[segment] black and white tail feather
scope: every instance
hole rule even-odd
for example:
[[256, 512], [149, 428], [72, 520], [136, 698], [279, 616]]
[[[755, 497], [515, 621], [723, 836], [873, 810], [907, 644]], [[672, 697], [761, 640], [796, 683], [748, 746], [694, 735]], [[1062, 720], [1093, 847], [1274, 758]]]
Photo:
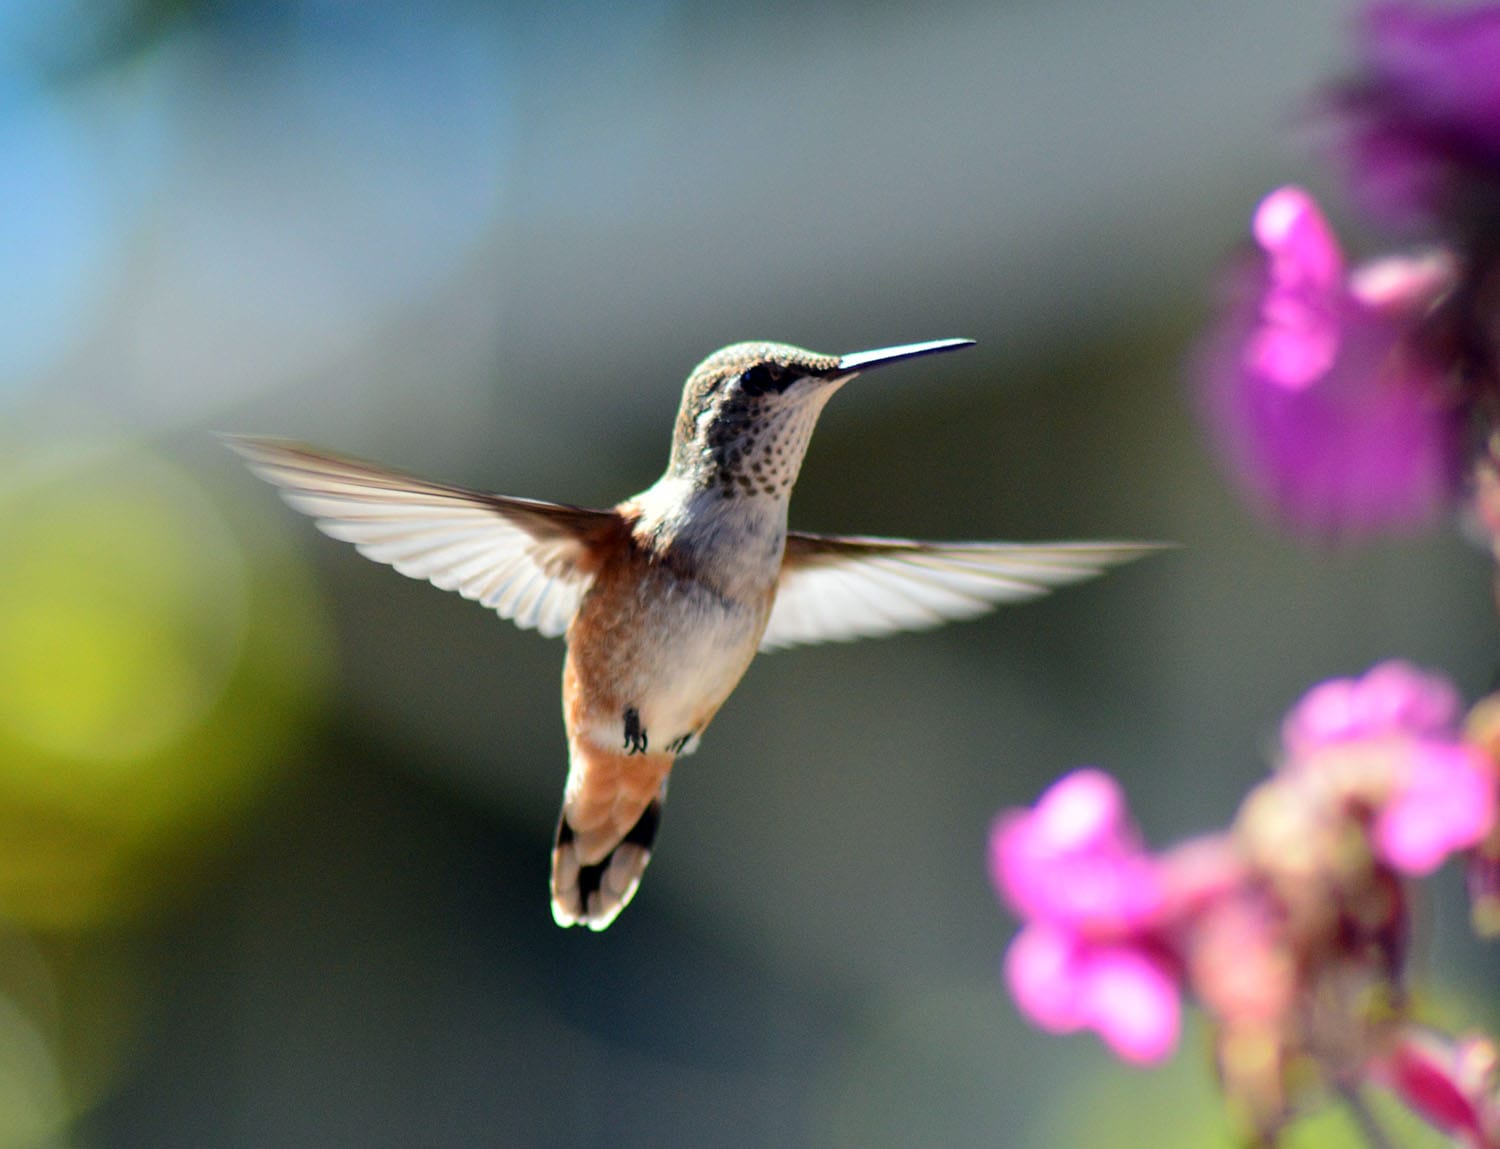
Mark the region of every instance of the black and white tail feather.
[[580, 860], [577, 836], [567, 820], [566, 805], [560, 815], [555, 836], [552, 872], [552, 909], [554, 920], [561, 926], [585, 925], [596, 932], [607, 928], [634, 897], [650, 859], [660, 825], [666, 787], [664, 783], [658, 796], [650, 802], [634, 825], [602, 859], [586, 864]]

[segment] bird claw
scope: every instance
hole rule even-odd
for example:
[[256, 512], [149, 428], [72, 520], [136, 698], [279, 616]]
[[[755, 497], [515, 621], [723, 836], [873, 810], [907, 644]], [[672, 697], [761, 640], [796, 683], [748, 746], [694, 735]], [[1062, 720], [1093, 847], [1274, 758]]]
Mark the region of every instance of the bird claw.
[[627, 754], [645, 753], [648, 748], [648, 736], [646, 731], [641, 727], [638, 709], [632, 707], [627, 707], [624, 712], [624, 748]]

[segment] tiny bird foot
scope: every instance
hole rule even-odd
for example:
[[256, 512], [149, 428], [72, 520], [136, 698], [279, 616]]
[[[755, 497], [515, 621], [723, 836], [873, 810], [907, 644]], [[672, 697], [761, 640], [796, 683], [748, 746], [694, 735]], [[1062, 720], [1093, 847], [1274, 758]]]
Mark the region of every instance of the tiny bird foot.
[[648, 747], [648, 736], [646, 731], [641, 727], [638, 709], [631, 707], [627, 707], [624, 712], [624, 741], [623, 746], [628, 754], [646, 753]]

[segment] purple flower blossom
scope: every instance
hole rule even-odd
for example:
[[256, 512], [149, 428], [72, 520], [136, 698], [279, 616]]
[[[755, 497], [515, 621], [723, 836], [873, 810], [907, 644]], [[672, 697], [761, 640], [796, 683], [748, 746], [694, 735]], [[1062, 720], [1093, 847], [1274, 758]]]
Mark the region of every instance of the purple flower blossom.
[[1314, 200], [1303, 190], [1288, 186], [1264, 199], [1253, 220], [1259, 257], [1235, 271], [1218, 322], [1201, 347], [1196, 366], [1205, 415], [1236, 478], [1255, 501], [1300, 531], [1326, 535], [1420, 524], [1453, 497], [1462, 468], [1462, 414], [1447, 393], [1448, 369], [1430, 358], [1417, 335], [1418, 323], [1451, 285], [1452, 268], [1441, 254], [1386, 260], [1346, 273], [1340, 248]]
[[1384, 2], [1368, 9], [1362, 31], [1363, 75], [1344, 92], [1337, 103], [1344, 153], [1355, 194], [1373, 215], [1401, 225], [1475, 213], [1476, 199], [1492, 199], [1500, 190], [1500, 8], [1489, 4], [1463, 8]]
[[[1144, 1062], [1165, 1055], [1176, 1041], [1178, 991], [1190, 994], [1214, 1021], [1218, 1069], [1224, 1090], [1261, 1140], [1271, 1143], [1315, 1088], [1381, 1085], [1458, 1145], [1500, 1149], [1499, 1052], [1487, 1039], [1451, 1039], [1415, 1025], [1406, 971], [1412, 936], [1410, 881], [1463, 854], [1476, 930], [1500, 937], [1500, 692], [1463, 715], [1460, 696], [1447, 679], [1392, 661], [1357, 677], [1318, 684], [1285, 716], [1281, 765], [1246, 797], [1229, 828], [1149, 859], [1141, 852], [1112, 782], [1077, 784], [1096, 814], [1070, 844], [1046, 830], [1041, 807], [999, 825], [991, 859], [998, 883], [1027, 920], [1006, 959], [1006, 979], [1026, 1015], [1057, 1033], [1092, 1027], [1121, 1056]], [[1500, 2], [1467, 7], [1401, 2], [1373, 3], [1363, 26], [1361, 73], [1333, 101], [1340, 150], [1358, 199], [1385, 223], [1425, 227], [1435, 246], [1351, 266], [1313, 197], [1292, 186], [1261, 202], [1252, 222], [1255, 249], [1234, 272], [1194, 365], [1203, 412], [1237, 481], [1257, 504], [1296, 530], [1326, 536], [1416, 526], [1456, 500], [1465, 469], [1471, 469], [1473, 519], [1500, 564]], [[1070, 869], [1087, 878], [1068, 894]]]
[[990, 843], [991, 875], [996, 887], [1023, 918], [1048, 921], [1089, 936], [1114, 936], [1149, 923], [1160, 910], [1162, 895], [1160, 877], [1152, 861], [1140, 850], [1127, 818], [1123, 793], [1114, 779], [1101, 771], [1084, 769], [1072, 772], [1051, 786], [1030, 810], [1008, 812], [996, 820]]
[[[1500, 402], [1500, 106], [1500, 3], [1461, 7], [1400, 1], [1369, 6], [1361, 29], [1361, 70], [1330, 99], [1337, 152], [1349, 171], [1356, 199], [1384, 223], [1424, 227], [1435, 246], [1347, 268], [1337, 242], [1312, 198], [1298, 188], [1282, 188], [1261, 203], [1252, 228], [1259, 251], [1229, 276], [1223, 301], [1195, 365], [1205, 415], [1232, 473], [1254, 502], [1295, 530], [1314, 535], [1350, 535], [1418, 526], [1457, 498], [1468, 459], [1469, 424], [1495, 435]], [[1474, 475], [1482, 524], [1500, 561], [1500, 486], [1492, 450]]]
[[1140, 849], [1117, 782], [1098, 770], [1078, 770], [1057, 781], [1030, 810], [1009, 811], [996, 820], [990, 842], [990, 873], [998, 891], [1027, 922], [1006, 952], [1005, 979], [1022, 1012], [1040, 1027], [1057, 1034], [1093, 1028], [1121, 1058], [1140, 1063], [1162, 1060], [1175, 1048], [1180, 1021], [1177, 982], [1148, 935], [1164, 907], [1163, 879], [1157, 864]]
[[1162, 961], [1137, 946], [1091, 944], [1055, 925], [1043, 922], [1029, 924], [1018, 934], [1005, 955], [1004, 972], [1006, 983], [1022, 1011], [1040, 1028], [1058, 1034], [1093, 1028], [1120, 1058], [1138, 1064], [1156, 1063], [1168, 1057], [1176, 1047], [1181, 1022], [1177, 983]]
[[1283, 743], [1292, 764], [1316, 771], [1328, 749], [1364, 745], [1376, 748], [1368, 771], [1351, 786], [1362, 803], [1378, 797], [1371, 842], [1381, 859], [1403, 874], [1424, 875], [1437, 868], [1449, 854], [1477, 845], [1496, 824], [1497, 781], [1487, 755], [1462, 740], [1456, 728], [1461, 706], [1458, 692], [1446, 679], [1395, 660], [1377, 665], [1359, 679], [1332, 679], [1312, 688], [1290, 712], [1283, 724]]
[[1309, 197], [1299, 189], [1286, 187], [1265, 198], [1252, 221], [1254, 236], [1267, 258], [1266, 283], [1260, 303], [1260, 323], [1251, 333], [1244, 352], [1245, 368], [1272, 384], [1295, 393], [1319, 381], [1335, 363], [1341, 339], [1339, 311], [1343, 289], [1343, 261], [1335, 237]]
[[1305, 756], [1334, 743], [1393, 735], [1421, 737], [1452, 734], [1462, 706], [1457, 690], [1442, 676], [1424, 672], [1404, 662], [1393, 660], [1377, 665], [1358, 679], [1330, 679], [1310, 689], [1288, 714], [1282, 726], [1282, 744], [1292, 757]]
[[1500, 1103], [1496, 1096], [1496, 1078], [1500, 1055], [1491, 1041], [1474, 1035], [1455, 1039], [1429, 1029], [1409, 1025], [1398, 1036], [1386, 1053], [1372, 1064], [1373, 1076], [1457, 1145], [1488, 1149], [1500, 1144]]
[[[1024, 1017], [1050, 1033], [1092, 1030], [1123, 1060], [1144, 1065], [1168, 1058], [1179, 1042], [1182, 996], [1189, 993], [1212, 1017], [1223, 1085], [1262, 1136], [1271, 1137], [1298, 1105], [1290, 1086], [1310, 1065], [1329, 1083], [1379, 1076], [1434, 1125], [1471, 1128], [1473, 1114], [1453, 1100], [1472, 1096], [1450, 1070], [1426, 1057], [1391, 1059], [1390, 1052], [1410, 1029], [1404, 974], [1410, 923], [1405, 877], [1427, 875], [1455, 853], [1465, 852], [1472, 885], [1483, 899], [1500, 884], [1500, 693], [1463, 716], [1460, 695], [1445, 677], [1390, 660], [1355, 678], [1329, 680], [1311, 688], [1284, 718], [1284, 762], [1248, 795], [1228, 830], [1191, 839], [1159, 855], [1145, 852], [1117, 781], [1098, 769], [1077, 769], [1046, 789], [1031, 808], [1006, 810], [992, 824], [988, 863], [996, 890], [1023, 920], [1004, 957], [1003, 978]], [[1498, 911], [1488, 903], [1475, 909], [1481, 924]], [[1482, 1115], [1487, 1130], [1500, 1108]]]
[[1409, 771], [1379, 813], [1374, 826], [1374, 841], [1379, 855], [1394, 868], [1409, 875], [1426, 875], [1439, 867], [1449, 854], [1475, 846], [1494, 828], [1496, 813], [1496, 781], [1486, 757], [1476, 749], [1462, 744], [1422, 740], [1410, 746]]

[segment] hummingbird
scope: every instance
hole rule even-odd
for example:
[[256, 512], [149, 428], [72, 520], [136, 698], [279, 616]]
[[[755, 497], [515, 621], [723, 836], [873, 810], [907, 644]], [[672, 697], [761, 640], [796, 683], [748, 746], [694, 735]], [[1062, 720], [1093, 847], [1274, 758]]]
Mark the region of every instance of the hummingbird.
[[606, 929], [635, 894], [654, 847], [670, 772], [678, 758], [694, 752], [705, 730], [760, 651], [924, 628], [983, 614], [996, 604], [1031, 598], [1148, 553], [1155, 544], [1123, 542], [938, 542], [789, 531], [787, 506], [816, 422], [828, 399], [861, 372], [972, 345], [972, 339], [944, 339], [842, 355], [821, 354], [778, 342], [745, 342], [725, 347], [700, 362], [685, 382], [665, 473], [648, 488], [608, 510], [487, 493], [423, 479], [284, 439], [235, 435], [224, 440], [294, 508], [313, 517], [320, 530], [399, 572], [476, 600], [519, 626], [566, 639], [562, 701], [570, 764], [552, 850], [551, 909], [558, 925]]

